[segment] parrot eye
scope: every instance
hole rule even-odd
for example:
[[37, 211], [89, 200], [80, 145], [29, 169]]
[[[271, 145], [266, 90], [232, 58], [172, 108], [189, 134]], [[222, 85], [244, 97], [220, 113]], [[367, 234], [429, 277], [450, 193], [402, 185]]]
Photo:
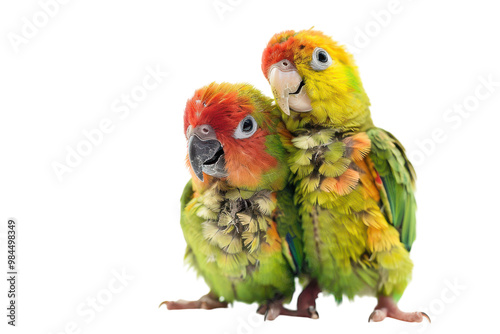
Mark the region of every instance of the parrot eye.
[[323, 49], [319, 47], [316, 47], [313, 52], [312, 60], [311, 62], [311, 66], [314, 70], [319, 71], [325, 70], [327, 68], [332, 64], [332, 60], [329, 54]]
[[318, 53], [317, 57], [320, 62], [325, 63], [328, 61], [328, 57], [326, 53], [327, 52], [321, 51], [319, 52]]
[[234, 138], [239, 139], [243, 139], [251, 137], [256, 131], [258, 126], [257, 127], [257, 123], [255, 120], [252, 116], [247, 116], [240, 122], [233, 135]]

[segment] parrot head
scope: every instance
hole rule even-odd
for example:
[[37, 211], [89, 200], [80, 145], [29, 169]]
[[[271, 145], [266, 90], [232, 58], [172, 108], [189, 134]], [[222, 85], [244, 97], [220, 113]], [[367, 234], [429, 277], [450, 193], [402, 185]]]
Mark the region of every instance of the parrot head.
[[270, 84], [277, 103], [282, 111], [286, 114], [285, 119], [292, 113], [292, 117], [300, 119], [303, 124], [321, 125], [339, 128], [359, 128], [371, 121], [369, 110], [369, 101], [361, 82], [356, 66], [352, 57], [348, 52], [329, 37], [318, 31], [310, 30], [296, 31], [287, 31], [274, 35], [269, 42], [262, 55], [262, 70]]
[[224, 179], [232, 186], [251, 190], [260, 188], [277, 189], [284, 187], [287, 177], [287, 173], [285, 152], [279, 137], [287, 133], [279, 119], [279, 111], [270, 98], [264, 96], [258, 90], [247, 84], [212, 83], [207, 86], [197, 90], [192, 98], [187, 101], [184, 117], [184, 130], [188, 143], [188, 152], [187, 163], [195, 182], [208, 185], [215, 179]]

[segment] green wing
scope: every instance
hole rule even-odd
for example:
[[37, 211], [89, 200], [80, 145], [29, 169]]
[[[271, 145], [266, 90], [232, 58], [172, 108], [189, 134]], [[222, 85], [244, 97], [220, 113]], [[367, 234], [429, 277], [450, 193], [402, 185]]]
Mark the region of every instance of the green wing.
[[[184, 189], [180, 200], [181, 204], [181, 225], [183, 228], [183, 233], [185, 229], [184, 227], [186, 223], [189, 219], [188, 215], [185, 210], [187, 205], [193, 198], [194, 191], [192, 187], [192, 180], [190, 179], [187, 183]], [[184, 258], [186, 263], [195, 268], [199, 267], [198, 266], [191, 247], [187, 246], [186, 249]]]
[[186, 206], [190, 201], [193, 197], [194, 191], [192, 187], [192, 180], [190, 179], [187, 183], [184, 189], [180, 200], [181, 204], [181, 213], [183, 212]]
[[278, 227], [278, 232], [282, 240], [283, 250], [283, 254], [288, 261], [294, 273], [297, 274], [302, 271], [303, 263], [303, 243], [302, 236], [303, 232], [301, 226], [297, 207], [294, 203], [294, 191], [292, 185], [289, 184], [285, 189], [277, 193], [277, 207], [275, 220]]
[[[404, 148], [400, 142], [390, 133], [378, 128], [373, 128], [366, 131], [372, 143], [372, 147], [369, 157], [373, 163], [374, 167], [380, 178], [379, 183], [382, 182], [383, 187], [379, 187], [380, 191], [382, 205], [382, 209], [388, 221], [392, 223], [399, 231], [401, 241], [409, 251], [416, 237], [416, 203], [414, 194], [416, 177], [414, 169], [410, 162], [406, 156]], [[388, 205], [390, 210], [385, 209]]]

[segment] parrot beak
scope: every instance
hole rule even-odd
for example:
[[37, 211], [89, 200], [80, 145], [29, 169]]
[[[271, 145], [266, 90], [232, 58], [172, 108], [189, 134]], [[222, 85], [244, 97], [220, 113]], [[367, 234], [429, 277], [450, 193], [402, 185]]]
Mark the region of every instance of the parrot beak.
[[194, 173], [200, 181], [204, 181], [203, 173], [216, 177], [226, 177], [227, 173], [225, 166], [224, 149], [223, 151], [222, 144], [216, 139], [215, 132], [210, 125], [201, 125], [190, 131], [188, 147], [188, 154], [191, 167]]
[[297, 112], [308, 112], [312, 110], [311, 101], [304, 88], [305, 82], [298, 72], [296, 68], [291, 61], [285, 59], [274, 64], [269, 68], [268, 77], [274, 96], [280, 108], [285, 114], [290, 115], [290, 109]]

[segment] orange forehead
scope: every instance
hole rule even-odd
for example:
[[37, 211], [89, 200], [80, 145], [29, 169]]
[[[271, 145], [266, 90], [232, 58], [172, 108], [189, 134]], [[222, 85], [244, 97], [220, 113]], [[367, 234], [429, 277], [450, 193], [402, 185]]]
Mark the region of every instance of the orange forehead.
[[288, 59], [289, 61], [293, 62], [294, 58], [294, 49], [295, 37], [294, 39], [295, 32], [291, 30], [276, 34], [272, 37], [263, 53], [262, 58], [262, 71], [267, 79], [269, 68], [270, 66], [284, 59]]
[[276, 34], [272, 37], [262, 55], [262, 70], [267, 79], [269, 67], [279, 61], [286, 59], [294, 63], [296, 63], [310, 56], [315, 47], [321, 47], [327, 50], [331, 56], [345, 63], [349, 63], [350, 59], [346, 51], [328, 36], [319, 31], [311, 30], [303, 30], [298, 32], [290, 31], [281, 32]]
[[210, 85], [197, 90], [192, 98], [187, 101], [184, 117], [184, 132], [190, 125], [193, 129], [199, 125], [205, 124], [209, 125], [214, 129], [218, 136], [219, 140], [223, 141], [232, 135], [241, 120], [254, 111], [254, 107], [251, 102], [249, 97], [238, 94], [237, 86], [226, 84], [210, 84]]

